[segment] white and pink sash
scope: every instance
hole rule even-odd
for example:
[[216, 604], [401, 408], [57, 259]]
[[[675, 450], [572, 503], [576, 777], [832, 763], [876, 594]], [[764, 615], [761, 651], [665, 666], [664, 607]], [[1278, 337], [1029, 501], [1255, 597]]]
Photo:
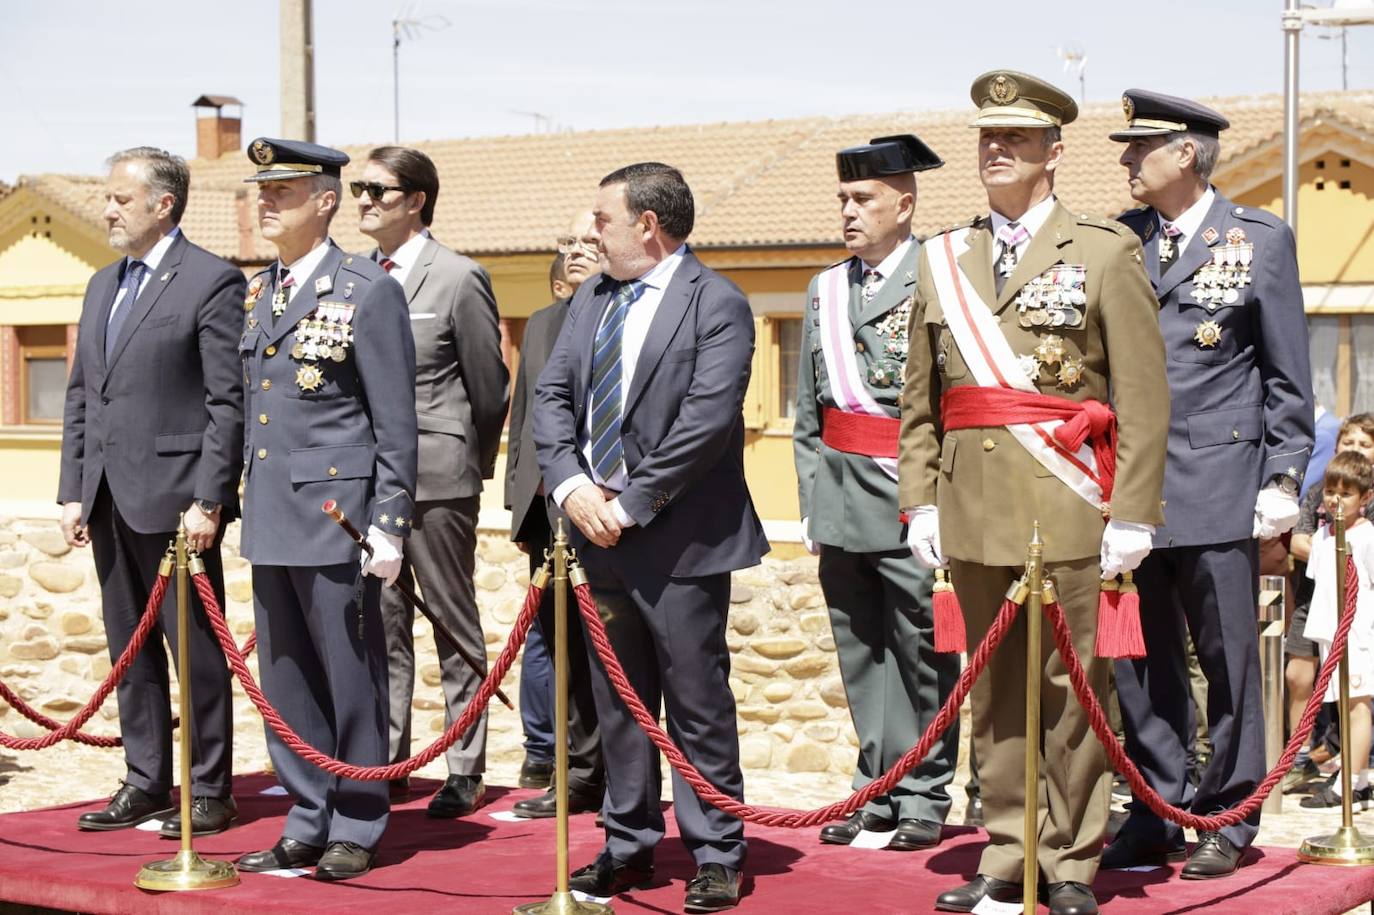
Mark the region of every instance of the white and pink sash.
[[[848, 269], [851, 261], [847, 260], [823, 272], [817, 279], [822, 351], [831, 390], [838, 409], [851, 413], [890, 417], [890, 413], [871, 396], [855, 355], [852, 325], [849, 316], [849, 292]], [[894, 458], [872, 457], [873, 461], [895, 482], [898, 478], [898, 463]]]
[[[964, 250], [969, 229], [963, 228], [945, 233], [925, 246], [933, 280], [949, 328], [961, 355], [978, 384], [985, 387], [1002, 387], [1030, 393], [1040, 393], [1026, 374], [997, 322], [989, 305], [981, 299], [956, 260], [955, 249]], [[1104, 501], [1096, 463], [1091, 446], [1086, 442], [1071, 453], [1052, 436], [1063, 420], [1051, 420], [1034, 423], [1010, 424], [1005, 427], [1038, 462], [1094, 507], [1100, 508]]]

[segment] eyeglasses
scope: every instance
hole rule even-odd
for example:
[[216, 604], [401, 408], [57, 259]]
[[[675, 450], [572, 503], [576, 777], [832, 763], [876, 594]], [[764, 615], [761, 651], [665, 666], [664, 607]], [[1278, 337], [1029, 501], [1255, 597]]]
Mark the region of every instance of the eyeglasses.
[[395, 190], [405, 192], [406, 188], [399, 186], [389, 186], [374, 182], [351, 181], [349, 187], [353, 198], [360, 198], [365, 191], [373, 203], [380, 203], [387, 191]]
[[580, 251], [590, 256], [596, 256], [598, 252], [596, 243], [585, 239], [580, 239], [573, 236], [565, 236], [557, 238], [557, 249], [560, 254], [567, 255]]

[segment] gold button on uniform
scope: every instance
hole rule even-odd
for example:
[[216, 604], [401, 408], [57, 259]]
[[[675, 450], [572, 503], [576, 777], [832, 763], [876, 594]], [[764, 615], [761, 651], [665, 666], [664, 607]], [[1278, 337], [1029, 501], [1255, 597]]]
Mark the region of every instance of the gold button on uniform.
[[857, 352], [862, 354], [865, 350], [865, 347], [862, 341], [858, 341], [855, 346]]
[[1232, 435], [1234, 440], [1238, 440], [1240, 436], [1238, 430], [1233, 430]]
[[275, 355], [277, 349], [275, 345], [268, 345], [265, 350], [265, 355], [269, 357]]
[[990, 438], [985, 438], [982, 443], [983, 450], [990, 453], [996, 446], [995, 441]]
[[263, 379], [261, 383], [261, 389], [265, 391], [271, 389], [271, 383], [270, 379]]
[[266, 448], [260, 448], [257, 453], [257, 457], [261, 460], [266, 458], [268, 453]]
[[268, 424], [269, 419], [267, 414], [261, 413], [258, 418], [259, 423], [264, 425]]
[[337, 476], [338, 472], [336, 467], [332, 466], [328, 468], [328, 474], [332, 477]]

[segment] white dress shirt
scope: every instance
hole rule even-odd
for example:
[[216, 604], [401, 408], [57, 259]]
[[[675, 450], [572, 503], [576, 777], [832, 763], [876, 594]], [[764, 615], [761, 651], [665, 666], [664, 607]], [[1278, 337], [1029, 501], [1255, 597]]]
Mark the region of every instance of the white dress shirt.
[[875, 267], [861, 260], [865, 272], [870, 271], [877, 273], [878, 279], [874, 286], [874, 293], [881, 289], [886, 280], [891, 277], [915, 240], [910, 235]]
[[389, 255], [379, 254], [379, 259], [388, 258], [394, 262], [394, 265], [388, 274], [404, 287], [410, 269], [418, 262], [420, 254], [431, 235], [427, 228], [409, 239]]
[[[159, 239], [144, 257], [138, 258], [146, 267], [140, 281], [139, 287], [134, 297], [135, 301], [143, 291], [156, 271], [161, 261], [180, 232], [179, 227], [174, 227], [171, 231]], [[122, 282], [109, 315], [110, 320], [121, 306], [126, 296], [127, 291]], [[124, 269], [126, 274], [130, 264], [135, 258], [127, 257]]]
[[[1171, 221], [1174, 226], [1180, 230], [1180, 234], [1174, 237], [1174, 241], [1177, 246], [1177, 251], [1181, 255], [1189, 241], [1200, 231], [1203, 222], [1215, 199], [1215, 190], [1209, 185], [1202, 197], [1180, 215], [1178, 219]], [[1165, 220], [1160, 213], [1160, 232], [1162, 233]]]
[[[684, 244], [636, 280], [645, 286], [638, 299], [630, 303], [622, 331], [621, 350], [621, 408], [623, 417], [624, 403], [630, 389], [641, 350], [666, 289], [685, 256], [686, 248]], [[579, 434], [579, 444], [592, 475], [579, 473], [558, 484], [553, 491], [554, 501], [561, 507], [570, 493], [582, 486], [590, 484], [602, 485], [613, 490], [622, 491], [629, 480], [624, 460], [610, 479], [601, 479], [595, 468], [591, 453], [592, 404], [589, 404], [585, 423]], [[621, 508], [618, 498], [612, 500], [611, 506], [622, 526], [631, 526], [636, 522]]]
[[[319, 266], [326, 254], [333, 245], [332, 240], [326, 237], [325, 241], [291, 264], [285, 265], [285, 269], [295, 281], [288, 288], [288, 302], [293, 301], [298, 292]], [[275, 269], [274, 280], [279, 275], [283, 266], [278, 259]]]
[[1048, 218], [1056, 203], [1056, 198], [1052, 194], [1043, 200], [1033, 205], [1017, 220], [1011, 220], [994, 210], [991, 211], [992, 230], [994, 237], [994, 244], [1001, 244], [995, 239], [1002, 227], [1014, 221], [1027, 230], [1028, 236], [1026, 240], [1016, 245], [1017, 263], [1021, 260], [1030, 242]]

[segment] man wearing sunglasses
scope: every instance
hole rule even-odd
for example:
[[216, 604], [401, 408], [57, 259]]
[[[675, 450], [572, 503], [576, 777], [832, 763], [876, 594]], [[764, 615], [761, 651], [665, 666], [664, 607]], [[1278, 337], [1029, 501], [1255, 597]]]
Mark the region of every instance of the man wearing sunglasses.
[[[411, 536], [405, 546], [401, 579], [411, 584], [417, 579], [429, 605], [472, 658], [487, 656], [473, 586], [477, 519], [483, 480], [492, 478], [508, 401], [508, 374], [501, 352], [497, 307], [487, 272], [477, 263], [444, 247], [429, 234], [439, 190], [438, 172], [429, 157], [415, 149], [391, 146], [372, 149], [360, 180], [349, 183], [358, 204], [360, 230], [378, 243], [370, 256], [404, 287], [416, 351], [415, 391], [419, 447], [416, 507]], [[412, 696], [414, 684], [413, 608], [396, 589], [387, 589], [381, 599], [390, 674], [390, 760], [397, 763], [410, 757]], [[483, 800], [487, 723], [485, 713], [446, 754], [449, 776], [426, 808], [429, 817], [452, 818], [470, 814]], [[481, 680], [445, 640], [437, 640], [447, 723], [451, 723], [475, 695]], [[392, 797], [405, 796], [409, 786], [402, 779], [392, 785]]]

